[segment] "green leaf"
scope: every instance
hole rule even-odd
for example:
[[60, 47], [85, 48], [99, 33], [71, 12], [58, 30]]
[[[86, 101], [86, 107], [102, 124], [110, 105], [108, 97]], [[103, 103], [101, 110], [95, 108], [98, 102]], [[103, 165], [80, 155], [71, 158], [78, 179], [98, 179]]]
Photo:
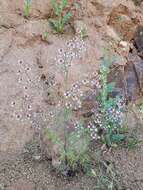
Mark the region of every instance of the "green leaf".
[[112, 134], [111, 140], [112, 138], [112, 142], [119, 142], [125, 139], [125, 135], [121, 134], [114, 134], [113, 136]]
[[142, 114], [143, 112], [143, 105], [142, 103], [139, 107], [139, 110]]
[[56, 31], [58, 31], [58, 22], [56, 20], [50, 19], [49, 18], [49, 23], [52, 28]]
[[123, 127], [119, 129], [119, 133], [123, 134], [128, 133], [128, 129], [129, 130], [127, 127]]
[[115, 102], [114, 103], [114, 99], [110, 98], [107, 100], [106, 101], [104, 106], [106, 110], [107, 109], [113, 106]]
[[61, 11], [61, 13], [66, 6], [67, 6], [68, 2], [68, 0], [62, 0], [60, 7]]
[[59, 138], [58, 137], [55, 132], [54, 132], [49, 129], [45, 129], [45, 133], [49, 139], [50, 140], [55, 144], [60, 144], [61, 142]]
[[71, 12], [69, 12], [65, 14], [62, 21], [63, 24], [66, 24], [73, 15]]
[[57, 2], [57, 0], [51, 0], [52, 7], [54, 11], [54, 13], [57, 15], [55, 16], [60, 16], [60, 10], [59, 6]]
[[77, 3], [74, 3], [74, 7], [77, 9], [81, 8], [79, 7], [81, 6]]
[[110, 93], [112, 92], [115, 87], [115, 82], [110, 82], [112, 83], [108, 83], [107, 86], [107, 92]]
[[106, 134], [104, 138], [104, 141], [106, 145], [110, 147], [112, 144], [111, 137], [110, 139], [110, 134]]

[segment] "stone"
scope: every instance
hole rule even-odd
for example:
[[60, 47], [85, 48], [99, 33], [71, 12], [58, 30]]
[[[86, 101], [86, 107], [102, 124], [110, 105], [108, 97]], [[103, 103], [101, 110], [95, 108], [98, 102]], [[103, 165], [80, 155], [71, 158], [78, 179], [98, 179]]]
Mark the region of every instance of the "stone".
[[128, 62], [128, 63], [125, 68], [125, 75], [126, 85], [126, 89], [127, 99], [130, 101], [136, 100], [138, 98], [139, 90], [138, 82], [136, 76], [135, 69], [134, 71], [134, 66], [132, 62]]
[[132, 14], [128, 8], [128, 7], [121, 4], [120, 5], [114, 8], [113, 9], [110, 15], [109, 14], [109, 19], [108, 24], [114, 28], [119, 34], [122, 39], [125, 40], [129, 41], [133, 38], [135, 30], [136, 30], [137, 21], [136, 19], [132, 19]]
[[136, 31], [134, 35], [134, 41], [136, 48], [138, 51], [142, 56], [143, 58], [143, 26], [139, 25], [141, 26], [138, 26]]
[[136, 74], [139, 87], [141, 93], [143, 93], [143, 59], [141, 62], [135, 63], [134, 62], [134, 66]]
[[124, 41], [120, 41], [119, 45], [122, 45], [120, 46], [124, 48], [128, 47], [128, 42]]
[[110, 37], [112, 39], [118, 42], [118, 41], [122, 40], [121, 39], [119, 35], [115, 30], [114, 28], [108, 25], [106, 27], [105, 33], [106, 31], [106, 35]]

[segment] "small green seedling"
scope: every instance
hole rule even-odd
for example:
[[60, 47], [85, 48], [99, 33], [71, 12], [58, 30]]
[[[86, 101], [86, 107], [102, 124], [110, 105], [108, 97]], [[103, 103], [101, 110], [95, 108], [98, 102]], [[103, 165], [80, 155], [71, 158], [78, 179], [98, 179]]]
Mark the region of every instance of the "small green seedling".
[[88, 37], [87, 31], [86, 27], [82, 27], [80, 31], [80, 35], [81, 39], [84, 39]]
[[57, 18], [55, 19], [50, 19], [49, 22], [51, 26], [57, 33], [62, 33], [60, 34], [64, 33], [64, 30], [65, 26], [69, 21], [72, 16], [72, 13], [69, 11], [65, 13], [65, 10], [68, 4], [68, 0], [62, 0], [61, 3], [58, 3], [57, 0], [51, 0], [52, 6], [54, 13], [55, 14]]
[[42, 40], [47, 41], [48, 43], [49, 33], [48, 32], [44, 32], [42, 35]]
[[28, 18], [30, 14], [32, 2], [32, 0], [25, 0], [24, 3], [24, 17]]
[[139, 107], [139, 110], [142, 114], [143, 112], [143, 102]]
[[78, 3], [74, 3], [75, 10], [76, 9], [80, 9], [80, 5]]

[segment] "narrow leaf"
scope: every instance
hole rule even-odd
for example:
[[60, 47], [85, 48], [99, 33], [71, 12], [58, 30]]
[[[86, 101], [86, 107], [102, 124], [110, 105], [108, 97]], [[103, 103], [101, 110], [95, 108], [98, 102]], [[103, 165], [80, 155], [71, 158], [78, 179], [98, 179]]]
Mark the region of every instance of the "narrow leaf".
[[115, 82], [110, 82], [112, 83], [108, 83], [107, 86], [107, 92], [110, 93], [112, 92], [115, 87]]
[[68, 0], [62, 0], [61, 5], [60, 7], [61, 11], [65, 8], [66, 8], [67, 4], [68, 4]]
[[116, 134], [112, 135], [112, 141], [115, 142], [119, 142], [125, 139], [125, 135], [121, 134]]
[[69, 23], [68, 22], [73, 15], [71, 12], [69, 12], [65, 14], [63, 18], [63, 24]]
[[57, 2], [57, 0], [51, 0], [52, 7], [54, 11], [54, 13], [57, 15], [55, 16], [60, 16], [60, 11], [59, 6]]

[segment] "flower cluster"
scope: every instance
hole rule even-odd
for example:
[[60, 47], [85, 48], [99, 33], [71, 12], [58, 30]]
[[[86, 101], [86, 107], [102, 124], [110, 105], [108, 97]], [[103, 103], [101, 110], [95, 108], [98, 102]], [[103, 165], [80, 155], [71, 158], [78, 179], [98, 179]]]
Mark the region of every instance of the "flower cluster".
[[[17, 63], [16, 74], [16, 79], [18, 82], [16, 84], [18, 88], [17, 92], [15, 92], [15, 95], [10, 98], [10, 109], [12, 113], [12, 118], [16, 119], [19, 122], [26, 123], [24, 122], [32, 123], [32, 127], [33, 126], [35, 126], [35, 124], [33, 125], [34, 121], [36, 123], [37, 116], [38, 114], [36, 112], [36, 106], [35, 101], [41, 92], [42, 88], [39, 82], [40, 82], [40, 80], [38, 74], [33, 72], [35, 67], [25, 60], [21, 59], [18, 59]], [[40, 125], [41, 124], [37, 125], [36, 126], [38, 126], [39, 128]]]
[[[105, 134], [107, 130], [108, 124], [112, 122], [112, 124], [115, 124], [111, 127], [115, 127], [112, 129], [116, 131], [117, 127], [121, 127], [122, 126], [123, 116], [123, 111], [120, 111], [120, 112], [117, 110], [114, 111], [114, 116], [109, 115], [109, 114], [104, 117], [103, 113], [101, 113], [101, 110], [97, 108], [96, 112], [93, 119], [92, 117], [91, 119], [85, 126], [85, 122], [84, 125], [77, 121], [76, 123], [75, 121], [74, 127], [76, 131], [78, 136], [80, 136], [81, 131], [87, 129], [87, 131], [91, 138], [91, 140], [99, 140], [101, 137], [101, 135]], [[118, 118], [119, 123], [114, 123], [115, 119], [117, 122], [117, 116]]]
[[[89, 129], [89, 134], [90, 132], [91, 139], [95, 140], [100, 139], [99, 130], [104, 131], [106, 132], [108, 125], [112, 125], [112, 126], [115, 130], [120, 127], [122, 127], [123, 121], [123, 117], [125, 109], [125, 102], [123, 98], [119, 97], [112, 100], [115, 102], [109, 107], [103, 111], [101, 103], [97, 98], [96, 103], [96, 107], [91, 111], [94, 113], [94, 117], [91, 120], [86, 127]], [[98, 93], [101, 89], [100, 81], [100, 77], [97, 73], [93, 73], [91, 74], [93, 75], [89, 74], [82, 80], [73, 85], [71, 89], [64, 93], [64, 97], [66, 101], [66, 106], [74, 110], [79, 110], [82, 106], [82, 102], [87, 95], [86, 93], [87, 91], [91, 94], [98, 95]], [[75, 124], [75, 128], [78, 132], [81, 125], [78, 123]]]
[[106, 110], [106, 119], [115, 124], [116, 126], [121, 127], [123, 122], [123, 113], [125, 109], [125, 102], [123, 98], [117, 98], [116, 101], [116, 105], [114, 106], [112, 106]]
[[80, 109], [82, 106], [82, 101], [86, 96], [87, 95], [86, 92], [90, 92], [92, 94], [96, 94], [96, 90], [97, 92], [101, 87], [99, 80], [99, 76], [98, 73], [95, 72], [90, 74], [89, 73], [80, 81], [79, 81], [72, 85], [71, 89], [65, 92], [64, 91], [64, 96], [67, 108], [72, 108], [70, 109], [76, 110]]
[[83, 91], [80, 89], [80, 85], [77, 83], [73, 85], [72, 88], [64, 93], [65, 103], [66, 107], [69, 108], [76, 110], [76, 109], [81, 108], [81, 99], [83, 95]]
[[100, 139], [100, 136], [98, 134], [98, 129], [96, 125], [94, 123], [90, 122], [89, 123], [87, 127], [88, 128], [90, 133], [91, 139], [95, 140]]
[[74, 130], [76, 131], [77, 137], [80, 137], [81, 134], [84, 129], [83, 123], [79, 121], [76, 121], [74, 124]]
[[94, 139], [98, 139], [100, 138], [99, 134], [99, 130], [100, 130], [106, 133], [107, 128], [112, 126], [112, 130], [116, 130], [115, 131], [119, 128], [122, 127], [123, 121], [123, 117], [125, 109], [125, 102], [123, 98], [117, 98], [116, 101], [115, 105], [103, 111], [102, 112], [102, 107], [99, 102], [97, 105], [99, 106], [94, 111], [94, 120], [88, 124], [88, 128], [90, 129], [91, 138]]
[[86, 51], [86, 47], [85, 42], [81, 39], [77, 37], [76, 37], [71, 40], [66, 42], [66, 44], [64, 48], [60, 48], [58, 51], [57, 55], [55, 59], [55, 61], [58, 67], [60, 67], [61, 71], [65, 73], [66, 72], [67, 72], [69, 67], [71, 67], [72, 63], [72, 61], [76, 58], [81, 58], [82, 54]]

